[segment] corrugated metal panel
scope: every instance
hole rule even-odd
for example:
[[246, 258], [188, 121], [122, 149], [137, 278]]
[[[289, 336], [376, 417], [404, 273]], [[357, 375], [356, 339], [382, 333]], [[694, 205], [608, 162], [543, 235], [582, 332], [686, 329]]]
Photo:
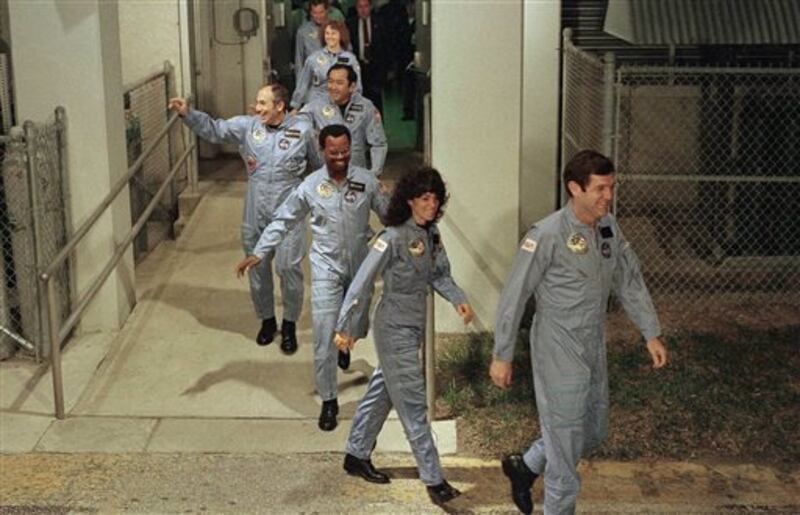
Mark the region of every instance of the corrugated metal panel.
[[[581, 49], [602, 53], [608, 51], [614, 52], [619, 61], [664, 62], [669, 55], [667, 46], [655, 46], [647, 47], [635, 45], [606, 32], [604, 28], [604, 22], [609, 5], [618, 2], [618, 0], [567, 0], [562, 0], [562, 28], [571, 28], [573, 32], [572, 42]], [[699, 54], [696, 48], [683, 48], [678, 51], [680, 60], [699, 60]]]
[[[629, 0], [562, 0], [562, 28], [571, 28], [573, 32], [572, 42], [582, 49], [602, 54], [605, 50], [613, 52], [619, 62], [662, 63], [670, 61], [670, 44], [633, 44], [607, 32], [605, 28], [609, 21], [614, 21], [614, 13], [629, 3]], [[674, 63], [784, 65], [797, 66], [800, 62], [800, 46], [794, 45], [679, 45], [672, 48]], [[671, 1], [680, 1], [684, 10], [695, 4], [702, 10], [703, 23], [712, 24], [721, 33], [730, 32], [728, 17], [716, 19], [708, 13], [712, 3], [720, 0], [652, 0], [656, 3]], [[752, 0], [757, 4], [764, 2], [779, 3], [779, 14], [789, 19], [797, 10], [798, 0]], [[773, 31], [782, 37], [787, 37], [798, 24], [797, 20], [776, 23], [773, 16], [765, 16]], [[682, 37], [697, 37], [702, 26], [696, 17], [679, 28]], [[666, 17], [673, 11], [668, 11]]]
[[605, 31], [624, 40], [639, 45], [800, 45], [800, 0], [614, 0], [608, 4], [608, 14], [605, 21]]

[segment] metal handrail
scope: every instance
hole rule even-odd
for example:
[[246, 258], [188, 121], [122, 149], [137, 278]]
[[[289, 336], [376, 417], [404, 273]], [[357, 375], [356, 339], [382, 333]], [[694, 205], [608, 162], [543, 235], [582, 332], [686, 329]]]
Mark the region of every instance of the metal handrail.
[[145, 160], [161, 141], [179, 117], [175, 112], [155, 139], [115, 185], [93, 213], [81, 226], [41, 274], [40, 278], [47, 291], [46, 299], [47, 315], [49, 326], [50, 350], [50, 359], [53, 379], [55, 414], [58, 419], [65, 419], [63, 380], [61, 366], [61, 345], [68, 335], [78, 322], [89, 305], [123, 256], [134, 239], [145, 226], [147, 220], [167, 190], [171, 182], [188, 157], [195, 148], [194, 142], [187, 148], [172, 168], [144, 211], [119, 245], [109, 261], [78, 302], [63, 324], [59, 324], [54, 308], [57, 304], [55, 287], [52, 277], [57, 268], [63, 264], [69, 254], [89, 231], [104, 212], [108, 209], [127, 183], [143, 164]]
[[44, 270], [43, 274], [50, 275], [60, 266], [61, 266], [71, 252], [77, 245], [124, 188], [150, 155], [161, 142], [163, 138], [172, 127], [178, 118], [178, 114], [174, 113], [162, 130], [158, 133], [153, 142], [144, 150], [140, 156], [128, 170], [128, 172], [117, 181], [111, 189], [109, 193], [81, 226], [76, 231], [64, 247], [53, 259], [48, 267]]
[[22, 337], [16, 334], [2, 325], [0, 325], [0, 333], [4, 334], [12, 339], [24, 349], [29, 352], [35, 352], [35, 347], [33, 344]]

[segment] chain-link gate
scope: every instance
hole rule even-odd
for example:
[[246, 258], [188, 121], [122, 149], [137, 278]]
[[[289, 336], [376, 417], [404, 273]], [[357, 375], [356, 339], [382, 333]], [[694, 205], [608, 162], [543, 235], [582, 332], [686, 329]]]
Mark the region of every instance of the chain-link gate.
[[[144, 149], [155, 140], [167, 123], [169, 113], [167, 107], [168, 100], [173, 95], [173, 67], [167, 61], [163, 71], [148, 77], [126, 88], [125, 94], [126, 124], [126, 134], [128, 154], [128, 166], [132, 165]], [[151, 155], [147, 157], [142, 167], [130, 183], [131, 215], [132, 222], [137, 220], [169, 172], [178, 155], [184, 151], [187, 144], [184, 140], [180, 125], [176, 125], [170, 131], [169, 136], [161, 141]], [[178, 195], [185, 187], [187, 183], [186, 171], [182, 171], [177, 177], [168, 193], [150, 218], [151, 224], [161, 227], [161, 233], [167, 232], [171, 236], [172, 225], [178, 217]], [[138, 261], [161, 241], [158, 237], [159, 231], [149, 231], [145, 228], [136, 239], [134, 246], [134, 257]]]
[[800, 303], [800, 205], [800, 73], [799, 69], [671, 66], [653, 67], [627, 65], [616, 67], [612, 58], [600, 58], [574, 47], [566, 38], [564, 44], [564, 87], [562, 157], [564, 163], [581, 148], [593, 148], [609, 154], [616, 164], [618, 184], [614, 210], [622, 228], [642, 261], [645, 278], [657, 305], [681, 303], [687, 313], [751, 302]]
[[[13, 128], [10, 135], [0, 137], [0, 157], [3, 161], [0, 183], [0, 245], [2, 249], [2, 269], [0, 273], [0, 325], [5, 329], [0, 337], [11, 338], [17, 343], [41, 357], [48, 352], [44, 345], [48, 340], [47, 317], [38, 279], [39, 270], [50, 262], [67, 240], [66, 184], [64, 176], [64, 130], [63, 109], [58, 109], [52, 119], [45, 123], [25, 122], [24, 129]], [[61, 319], [69, 311], [70, 293], [69, 267], [65, 266], [54, 278], [57, 293], [56, 316]]]

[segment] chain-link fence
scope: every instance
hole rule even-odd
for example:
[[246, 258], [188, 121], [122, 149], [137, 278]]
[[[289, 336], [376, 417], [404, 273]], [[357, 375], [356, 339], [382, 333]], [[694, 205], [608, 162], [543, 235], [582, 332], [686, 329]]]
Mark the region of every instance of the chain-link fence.
[[[10, 135], [0, 137], [0, 156], [2, 163], [0, 186], [0, 245], [2, 249], [2, 269], [0, 273], [0, 324], [5, 330], [0, 337], [11, 338], [24, 346], [29, 342], [38, 357], [47, 351], [44, 346], [48, 339], [47, 319], [37, 273], [50, 262], [67, 241], [67, 219], [63, 153], [64, 132], [63, 111], [58, 110], [52, 119], [42, 124], [26, 122], [23, 129], [13, 128]], [[69, 312], [70, 292], [69, 265], [54, 276], [57, 295], [56, 316], [62, 319]]]
[[800, 70], [775, 68], [618, 66], [613, 74], [600, 72], [610, 63], [588, 54], [565, 42], [564, 56], [563, 157], [565, 162], [581, 147], [609, 151], [616, 164], [618, 185], [614, 211], [627, 238], [631, 240], [642, 262], [645, 278], [657, 304], [676, 304], [718, 309], [755, 301], [800, 304], [800, 212]]
[[565, 38], [563, 57], [562, 132], [562, 159], [564, 163], [581, 149], [590, 148], [600, 150], [604, 147], [603, 137], [604, 131], [604, 110], [609, 107], [604, 106], [604, 64], [601, 59], [575, 47]]
[[[125, 100], [127, 131], [128, 166], [132, 165], [142, 152], [154, 141], [167, 123], [169, 114], [167, 107], [168, 99], [174, 95], [173, 68], [166, 62], [164, 71], [146, 78], [133, 85], [126, 87]], [[131, 208], [131, 217], [134, 222], [139, 218], [168, 174], [172, 165], [186, 148], [187, 143], [183, 138], [180, 124], [176, 124], [171, 130], [167, 138], [162, 139], [152, 154], [148, 156], [140, 170], [134, 177], [130, 184]], [[182, 170], [176, 177], [170, 191], [163, 199], [148, 221], [148, 227], [139, 234], [134, 245], [134, 256], [137, 261], [144, 256], [167, 235], [172, 235], [172, 225], [178, 217], [178, 195], [185, 187], [187, 183], [186, 171]]]

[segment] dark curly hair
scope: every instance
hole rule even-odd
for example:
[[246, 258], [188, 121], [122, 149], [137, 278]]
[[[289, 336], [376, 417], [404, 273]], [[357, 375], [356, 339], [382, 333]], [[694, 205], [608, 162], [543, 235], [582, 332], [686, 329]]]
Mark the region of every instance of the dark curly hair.
[[426, 228], [437, 222], [442, 215], [448, 199], [447, 189], [439, 172], [431, 167], [424, 166], [407, 173], [399, 180], [392, 195], [386, 214], [382, 220], [385, 227], [403, 225], [413, 215], [407, 201], [420, 197], [426, 193], [434, 193], [439, 200], [438, 210], [434, 219], [426, 224]]

